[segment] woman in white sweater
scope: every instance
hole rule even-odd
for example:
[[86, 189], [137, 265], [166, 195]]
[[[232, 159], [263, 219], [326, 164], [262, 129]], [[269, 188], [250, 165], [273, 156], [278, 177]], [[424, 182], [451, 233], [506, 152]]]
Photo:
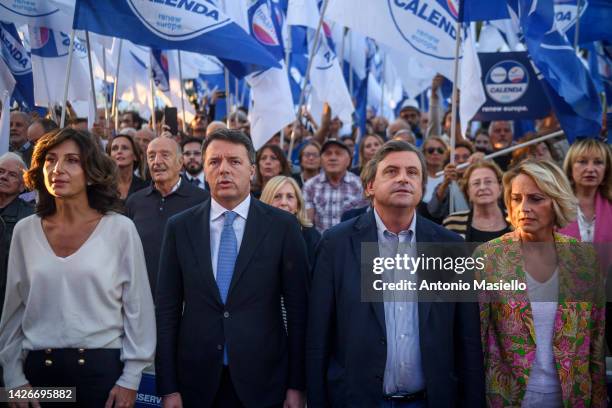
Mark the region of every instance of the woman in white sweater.
[[141, 241], [132, 222], [117, 212], [120, 208], [115, 165], [95, 144], [94, 140], [88, 133], [66, 128], [43, 136], [36, 145], [30, 170], [25, 174], [26, 185], [38, 192], [39, 198], [35, 215], [25, 218], [16, 225], [10, 250], [6, 293], [3, 316], [0, 322], [0, 363], [3, 367], [5, 386], [10, 389], [21, 387], [76, 387], [76, 398], [79, 406], [133, 406], [143, 369], [153, 362], [156, 340], [154, 309]]

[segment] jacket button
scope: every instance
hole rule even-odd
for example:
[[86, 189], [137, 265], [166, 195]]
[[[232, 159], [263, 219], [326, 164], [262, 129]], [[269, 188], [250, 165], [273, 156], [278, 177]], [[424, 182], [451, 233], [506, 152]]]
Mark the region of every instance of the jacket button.
[[226, 311], [223, 313], [223, 317], [225, 318], [229, 318], [230, 314], [228, 311]]
[[223, 345], [219, 344], [217, 346], [217, 350], [222, 351], [223, 349]]
[[44, 363], [45, 363], [45, 366], [51, 366], [53, 363], [53, 361], [49, 359], [46, 359]]
[[52, 349], [51, 348], [47, 348], [45, 351], [46, 354], [50, 354], [52, 353]]
[[386, 340], [382, 339], [380, 340], [382, 341], [380, 341], [382, 345], [386, 345]]
[[79, 365], [83, 365], [85, 364], [85, 360], [83, 359], [78, 359], [78, 363]]

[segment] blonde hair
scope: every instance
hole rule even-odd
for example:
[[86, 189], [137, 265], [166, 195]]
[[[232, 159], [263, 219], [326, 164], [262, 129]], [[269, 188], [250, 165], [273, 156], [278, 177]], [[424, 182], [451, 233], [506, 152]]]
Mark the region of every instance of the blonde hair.
[[572, 168], [577, 159], [582, 156], [586, 156], [593, 153], [601, 155], [605, 165], [605, 171], [602, 183], [599, 187], [599, 191], [608, 201], [612, 201], [612, 149], [604, 143], [595, 139], [589, 139], [591, 138], [577, 141], [573, 144], [571, 146], [564, 160], [563, 167], [565, 173], [571, 185], [575, 188], [573, 179]]
[[512, 182], [518, 175], [523, 174], [529, 176], [543, 193], [551, 198], [555, 217], [555, 227], [562, 228], [575, 219], [577, 210], [577, 200], [573, 193], [569, 182], [562, 170], [555, 164], [547, 160], [541, 160], [537, 161], [529, 159], [520, 163], [515, 167], [506, 172], [503, 178], [504, 198], [505, 205], [508, 210], [508, 221], [516, 228], [517, 226], [510, 217], [512, 217], [511, 198]]
[[287, 183], [291, 185], [295, 192], [298, 205], [296, 216], [300, 224], [304, 227], [312, 227], [312, 224], [308, 218], [306, 212], [305, 203], [300, 189], [297, 183], [293, 178], [286, 176], [275, 176], [267, 182], [261, 194], [261, 201], [267, 204], [271, 204], [278, 190]]

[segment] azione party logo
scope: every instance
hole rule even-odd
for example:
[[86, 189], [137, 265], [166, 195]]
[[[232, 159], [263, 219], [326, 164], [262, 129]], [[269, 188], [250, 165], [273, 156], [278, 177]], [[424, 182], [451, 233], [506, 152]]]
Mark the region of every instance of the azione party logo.
[[529, 84], [529, 77], [526, 69], [523, 65], [516, 61], [510, 60], [505, 60], [494, 65], [487, 73], [485, 79], [485, 89], [489, 97], [496, 102], [504, 104], [513, 103], [522, 97], [527, 91]]
[[181, 0], [160, 2], [152, 0], [127, 0], [127, 3], [132, 11], [148, 29], [161, 38], [172, 41], [181, 41], [191, 39], [231, 23], [230, 19], [222, 14], [220, 10], [211, 3], [204, 1], [192, 1]]
[[279, 46], [280, 43], [276, 34], [276, 30], [272, 18], [272, 13], [267, 3], [265, 2], [258, 5], [254, 12], [251, 23], [251, 30], [255, 38], [262, 44], [266, 46], [273, 47]]

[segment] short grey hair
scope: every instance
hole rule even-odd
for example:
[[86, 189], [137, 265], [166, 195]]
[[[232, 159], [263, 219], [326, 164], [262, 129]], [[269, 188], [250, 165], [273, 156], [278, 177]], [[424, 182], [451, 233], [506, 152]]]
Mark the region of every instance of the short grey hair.
[[389, 154], [395, 152], [412, 152], [416, 154], [421, 165], [423, 195], [427, 184], [427, 171], [425, 159], [423, 153], [414, 145], [404, 141], [398, 140], [392, 140], [387, 142], [380, 148], [378, 150], [362, 171], [361, 178], [364, 189], [374, 180], [377, 172], [378, 166], [385, 158]]
[[490, 134], [490, 130], [495, 124], [500, 123], [508, 123], [510, 127], [512, 133], [514, 136], [514, 122], [510, 120], [498, 120], [496, 121], [492, 121], [489, 125], [489, 130], [488, 134]]
[[20, 167], [24, 170], [28, 170], [28, 166], [27, 165], [23, 159], [22, 156], [13, 152], [7, 152], [0, 156], [0, 163], [11, 160], [17, 162]]

